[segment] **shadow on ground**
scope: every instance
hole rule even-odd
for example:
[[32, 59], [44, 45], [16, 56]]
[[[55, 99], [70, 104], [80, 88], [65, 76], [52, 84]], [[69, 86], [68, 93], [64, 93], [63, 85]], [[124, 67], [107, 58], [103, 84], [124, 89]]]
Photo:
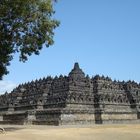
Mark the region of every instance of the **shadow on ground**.
[[24, 128], [10, 127], [4, 127], [4, 130], [7, 132], [11, 132], [19, 130], [24, 129]]

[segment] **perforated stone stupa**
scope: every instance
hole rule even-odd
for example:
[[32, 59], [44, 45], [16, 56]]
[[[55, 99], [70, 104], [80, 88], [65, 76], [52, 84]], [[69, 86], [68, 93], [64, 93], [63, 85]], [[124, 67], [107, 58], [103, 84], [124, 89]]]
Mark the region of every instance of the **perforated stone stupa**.
[[85, 76], [84, 72], [79, 68], [79, 64], [75, 63], [74, 67], [68, 76], [61, 76], [53, 78], [49, 76], [49, 77], [23, 84], [20, 85], [16, 88], [10, 93], [6, 93], [0, 96], [0, 124], [36, 124], [49, 125], [82, 124], [92, 124], [115, 123], [140, 123], [140, 84], [133, 81], [123, 82], [118, 81], [114, 81], [107, 77], [97, 75], [91, 78], [89, 76]]

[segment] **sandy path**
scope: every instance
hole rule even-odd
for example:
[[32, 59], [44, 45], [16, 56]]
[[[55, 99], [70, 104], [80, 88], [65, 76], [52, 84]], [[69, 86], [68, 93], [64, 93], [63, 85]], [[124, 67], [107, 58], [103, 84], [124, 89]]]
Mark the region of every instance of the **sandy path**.
[[104, 125], [100, 126], [76, 126], [53, 127], [43, 126], [4, 126], [6, 129], [7, 130], [5, 134], [0, 134], [0, 140], [140, 140], [140, 125]]

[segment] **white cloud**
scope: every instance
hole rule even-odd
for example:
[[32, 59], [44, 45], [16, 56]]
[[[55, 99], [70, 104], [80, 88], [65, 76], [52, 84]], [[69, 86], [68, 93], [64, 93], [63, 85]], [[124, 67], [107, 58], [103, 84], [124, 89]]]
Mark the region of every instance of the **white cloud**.
[[0, 94], [2, 94], [6, 92], [6, 91], [9, 92], [11, 91], [17, 86], [14, 82], [10, 81], [0, 81]]

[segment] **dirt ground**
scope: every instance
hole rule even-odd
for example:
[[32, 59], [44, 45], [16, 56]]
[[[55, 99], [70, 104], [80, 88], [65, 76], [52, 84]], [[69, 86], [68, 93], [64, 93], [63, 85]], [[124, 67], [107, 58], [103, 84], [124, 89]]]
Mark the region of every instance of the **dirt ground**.
[[2, 126], [5, 128], [6, 132], [0, 134], [0, 140], [140, 140], [140, 124], [135, 124], [133, 125], [105, 125], [85, 126], [60, 126], [56, 127], [50, 126], [7, 126], [9, 125]]

